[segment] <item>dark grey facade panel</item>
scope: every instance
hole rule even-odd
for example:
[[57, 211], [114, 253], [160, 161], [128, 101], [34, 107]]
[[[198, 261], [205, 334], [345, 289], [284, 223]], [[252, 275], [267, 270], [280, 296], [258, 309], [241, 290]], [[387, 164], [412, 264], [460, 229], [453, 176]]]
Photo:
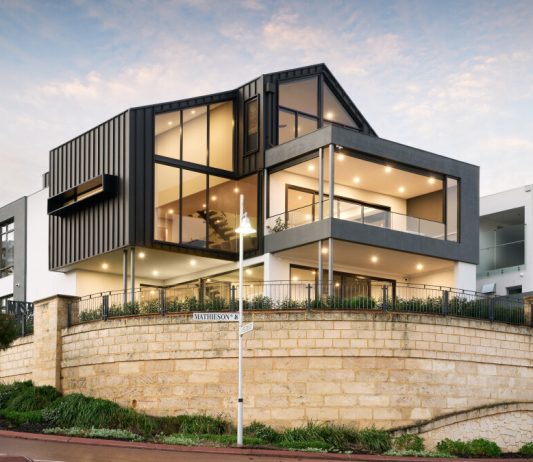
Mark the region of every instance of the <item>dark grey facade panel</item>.
[[27, 249], [26, 245], [27, 227], [27, 198], [23, 197], [0, 208], [0, 224], [13, 219], [14, 223], [14, 239], [15, 243], [14, 247], [13, 298], [16, 301], [26, 301], [26, 281]]
[[78, 210], [64, 217], [50, 216], [50, 238], [49, 269], [58, 269], [93, 256], [123, 247], [128, 244], [127, 224], [129, 215], [128, 205], [129, 199], [125, 191], [124, 184], [127, 178], [129, 162], [124, 140], [129, 130], [128, 113], [122, 113], [50, 152], [50, 171], [51, 179], [50, 196], [54, 196], [85, 182], [99, 175], [108, 174], [117, 176], [119, 183], [117, 195], [86, 209]]

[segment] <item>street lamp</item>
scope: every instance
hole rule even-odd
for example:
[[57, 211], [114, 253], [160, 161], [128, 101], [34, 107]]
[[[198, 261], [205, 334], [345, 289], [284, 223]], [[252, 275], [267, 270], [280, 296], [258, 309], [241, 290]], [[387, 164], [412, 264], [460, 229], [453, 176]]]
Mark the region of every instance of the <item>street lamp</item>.
[[247, 215], [244, 211], [244, 197], [241, 193], [240, 198], [240, 222], [239, 227], [235, 230], [239, 235], [239, 301], [238, 344], [238, 413], [237, 424], [237, 446], [243, 447], [243, 334], [241, 330], [243, 323], [243, 259], [243, 236], [255, 233], [253, 228]]

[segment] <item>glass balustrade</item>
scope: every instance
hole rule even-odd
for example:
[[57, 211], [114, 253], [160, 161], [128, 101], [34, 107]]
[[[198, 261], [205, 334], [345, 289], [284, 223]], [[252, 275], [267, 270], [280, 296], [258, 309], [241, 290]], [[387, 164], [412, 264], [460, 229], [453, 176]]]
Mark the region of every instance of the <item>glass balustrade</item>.
[[[349, 201], [335, 200], [333, 204], [333, 218], [364, 224], [443, 240], [445, 236], [445, 227], [444, 223], [423, 219]], [[268, 218], [266, 224], [267, 233], [273, 233], [311, 223], [319, 219], [319, 202], [307, 206], [291, 210]], [[329, 201], [324, 201], [324, 218], [329, 217]]]

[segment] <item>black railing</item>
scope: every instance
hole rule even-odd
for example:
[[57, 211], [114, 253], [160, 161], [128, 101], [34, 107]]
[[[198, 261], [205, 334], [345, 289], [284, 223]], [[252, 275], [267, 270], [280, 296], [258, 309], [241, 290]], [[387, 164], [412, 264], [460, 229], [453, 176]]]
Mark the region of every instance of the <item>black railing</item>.
[[[243, 285], [243, 302], [245, 310], [348, 310], [420, 313], [485, 320], [517, 325], [531, 325], [531, 307], [520, 298], [491, 296], [471, 291], [426, 285], [378, 282], [343, 285], [336, 283], [319, 285], [314, 282], [299, 281], [295, 282], [278, 281], [269, 283], [247, 284]], [[128, 316], [161, 315], [199, 311], [234, 311], [238, 309], [238, 287], [232, 282], [215, 281], [183, 285], [170, 288], [144, 288], [126, 292], [120, 291], [95, 294], [81, 298], [69, 304], [69, 325]]]
[[15, 319], [19, 336], [24, 336], [33, 334], [34, 328], [34, 307], [33, 303], [16, 301], [7, 301], [5, 312], [9, 315], [13, 316]]

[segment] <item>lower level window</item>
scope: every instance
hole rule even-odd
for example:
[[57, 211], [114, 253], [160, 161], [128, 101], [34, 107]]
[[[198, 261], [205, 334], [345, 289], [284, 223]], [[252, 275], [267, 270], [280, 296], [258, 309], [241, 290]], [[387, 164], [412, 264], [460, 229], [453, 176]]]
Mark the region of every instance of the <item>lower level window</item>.
[[0, 278], [7, 276], [13, 273], [14, 259], [14, 220], [11, 220], [0, 224]]

